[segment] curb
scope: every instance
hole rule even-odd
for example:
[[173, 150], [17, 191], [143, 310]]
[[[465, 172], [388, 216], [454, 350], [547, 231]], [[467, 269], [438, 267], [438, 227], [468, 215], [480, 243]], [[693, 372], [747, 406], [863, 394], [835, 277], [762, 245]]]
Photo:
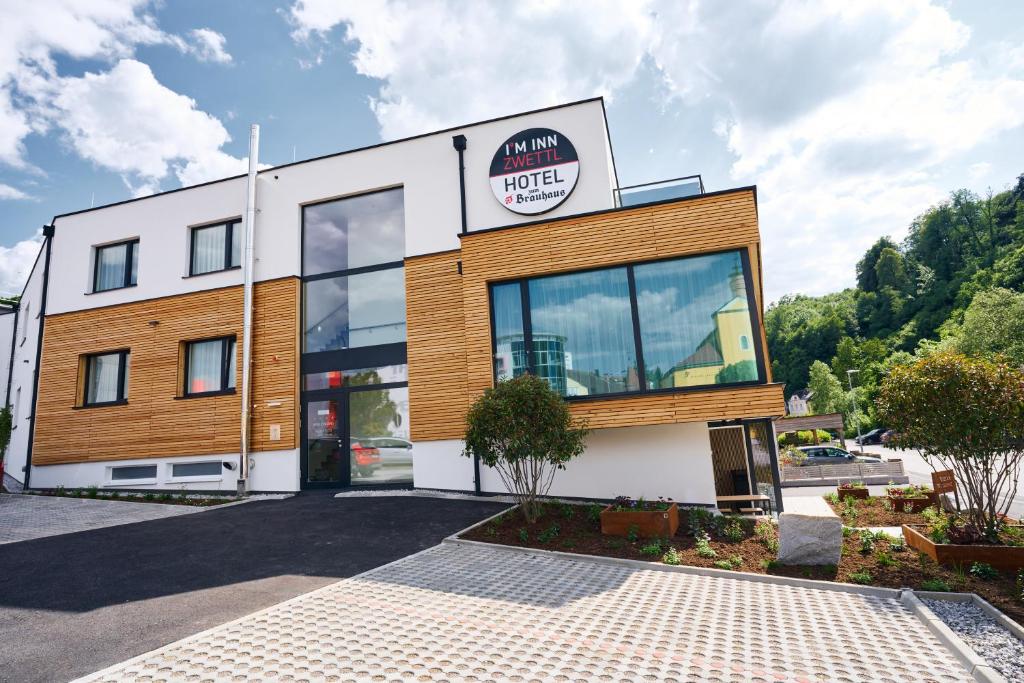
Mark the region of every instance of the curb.
[[1007, 683], [1006, 679], [997, 670], [991, 666], [925, 605], [911, 589], [905, 589], [901, 591], [900, 600], [906, 607], [918, 617], [943, 645], [953, 653], [975, 680], [985, 683]]
[[441, 543], [471, 547], [496, 548], [538, 556], [614, 565], [643, 570], [681, 573], [693, 575], [748, 581], [862, 595], [868, 597], [896, 600], [900, 599], [900, 590], [880, 587], [861, 586], [854, 584], [760, 574], [756, 573], [681, 565], [672, 565], [622, 558], [603, 557], [594, 555], [520, 547], [458, 538], [459, 535], [489, 521], [485, 520], [445, 539]]

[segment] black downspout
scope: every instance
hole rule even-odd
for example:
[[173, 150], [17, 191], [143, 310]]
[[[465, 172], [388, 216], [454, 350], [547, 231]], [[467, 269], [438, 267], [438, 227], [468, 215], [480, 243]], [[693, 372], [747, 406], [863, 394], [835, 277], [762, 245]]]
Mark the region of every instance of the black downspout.
[[[464, 153], [467, 147], [467, 140], [466, 136], [461, 134], [453, 136], [453, 147], [457, 150], [459, 162], [459, 181], [461, 212], [461, 234], [466, 234], [468, 230], [467, 209], [465, 183]], [[473, 458], [474, 476], [474, 493], [478, 496], [482, 495], [480, 464], [478, 455], [474, 454]], [[459, 263], [459, 270], [461, 275], [461, 260]]]
[[26, 491], [30, 490], [30, 483], [34, 434], [36, 420], [41, 358], [48, 287], [48, 280], [52, 245], [55, 229], [54, 225], [47, 225], [42, 228], [46, 243], [41, 300], [38, 314], [39, 320], [35, 366], [33, 378], [33, 396], [31, 408], [24, 482], [24, 487]]

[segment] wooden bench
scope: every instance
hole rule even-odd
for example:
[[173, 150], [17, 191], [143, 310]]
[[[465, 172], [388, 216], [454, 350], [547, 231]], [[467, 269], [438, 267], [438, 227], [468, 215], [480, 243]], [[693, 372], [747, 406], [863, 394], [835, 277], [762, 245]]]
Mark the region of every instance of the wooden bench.
[[[743, 514], [766, 514], [765, 509], [769, 515], [772, 511], [772, 498], [766, 495], [759, 494], [718, 496], [716, 500], [720, 511], [728, 511]], [[748, 503], [744, 507], [742, 503]]]

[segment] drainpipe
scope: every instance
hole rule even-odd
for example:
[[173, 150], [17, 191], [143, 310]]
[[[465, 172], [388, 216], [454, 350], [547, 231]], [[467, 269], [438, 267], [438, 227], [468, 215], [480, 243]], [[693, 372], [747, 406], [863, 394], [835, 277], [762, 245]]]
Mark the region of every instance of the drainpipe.
[[[453, 136], [453, 147], [458, 151], [459, 167], [459, 180], [461, 211], [461, 233], [466, 234], [468, 229], [466, 195], [465, 188], [465, 177], [464, 154], [467, 147], [467, 139], [465, 135], [460, 134]], [[478, 496], [482, 495], [481, 483], [480, 464], [478, 455], [474, 454], [473, 458], [474, 476], [474, 493]], [[459, 263], [459, 271], [461, 275], [461, 260]]]
[[39, 381], [47, 298], [52, 245], [52, 241], [55, 234], [55, 225], [43, 225], [43, 234], [45, 241], [45, 250], [43, 280], [41, 294], [41, 301], [38, 314], [39, 320], [34, 373], [33, 378], [33, 395], [29, 420], [29, 428], [24, 480], [24, 490], [30, 490], [30, 483], [35, 425], [36, 421]]
[[251, 378], [252, 314], [253, 305], [254, 227], [256, 215], [256, 188], [258, 165], [259, 128], [258, 124], [252, 124], [250, 130], [249, 159], [242, 259], [243, 267], [243, 308], [242, 375], [240, 427], [240, 452], [239, 473], [237, 483], [237, 494], [241, 496], [246, 494], [248, 488], [249, 450], [251, 410], [250, 388]]

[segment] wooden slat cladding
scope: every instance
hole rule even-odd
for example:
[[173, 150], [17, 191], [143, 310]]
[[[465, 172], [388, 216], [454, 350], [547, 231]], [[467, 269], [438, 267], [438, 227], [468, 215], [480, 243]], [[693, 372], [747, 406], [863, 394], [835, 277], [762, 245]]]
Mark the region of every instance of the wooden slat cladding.
[[[33, 463], [41, 465], [151, 457], [236, 453], [239, 449], [240, 394], [181, 399], [179, 347], [183, 341], [234, 335], [242, 341], [242, 287], [230, 287], [47, 317], [45, 325]], [[257, 283], [254, 288], [253, 359], [252, 395], [254, 408], [251, 447], [253, 451], [293, 449], [297, 444], [298, 406], [298, 320], [299, 282], [295, 277]], [[76, 409], [83, 388], [76, 379], [80, 355], [127, 347], [131, 350], [127, 405]], [[241, 343], [236, 346], [236, 386], [241, 382]], [[270, 424], [280, 424], [281, 440], [269, 441]]]
[[[442, 408], [434, 398], [431, 412], [422, 407], [420, 414], [429, 424], [418, 424], [413, 407], [413, 434], [419, 438], [452, 438], [462, 434], [465, 405], [492, 385], [491, 333], [488, 291], [489, 282], [641, 261], [744, 248], [750, 257], [756, 306], [761, 309], [759, 236], [754, 191], [740, 190], [695, 199], [462, 236], [461, 256], [447, 255], [452, 262], [461, 257], [463, 273], [461, 277], [464, 345], [459, 347], [459, 331], [452, 323], [456, 286], [454, 269], [444, 278], [445, 292], [431, 292], [430, 297], [446, 306], [444, 327], [431, 328], [450, 355], [465, 359], [465, 400]], [[614, 398], [573, 403], [572, 414], [587, 418], [594, 428], [784, 415], [782, 387], [771, 385]], [[421, 397], [432, 389], [429, 385], [417, 386], [421, 378], [432, 380], [456, 373], [455, 366], [432, 369], [430, 376], [414, 368], [415, 329], [436, 312], [428, 308], [415, 320], [409, 303], [410, 395]], [[409, 279], [409, 298], [416, 296], [414, 280]], [[759, 335], [764, 346], [763, 323]]]
[[459, 252], [454, 251], [407, 259], [405, 264], [409, 376], [410, 426], [412, 440], [432, 440], [461, 438], [464, 433], [464, 417], [468, 404], [462, 302], [462, 278], [458, 271]]

